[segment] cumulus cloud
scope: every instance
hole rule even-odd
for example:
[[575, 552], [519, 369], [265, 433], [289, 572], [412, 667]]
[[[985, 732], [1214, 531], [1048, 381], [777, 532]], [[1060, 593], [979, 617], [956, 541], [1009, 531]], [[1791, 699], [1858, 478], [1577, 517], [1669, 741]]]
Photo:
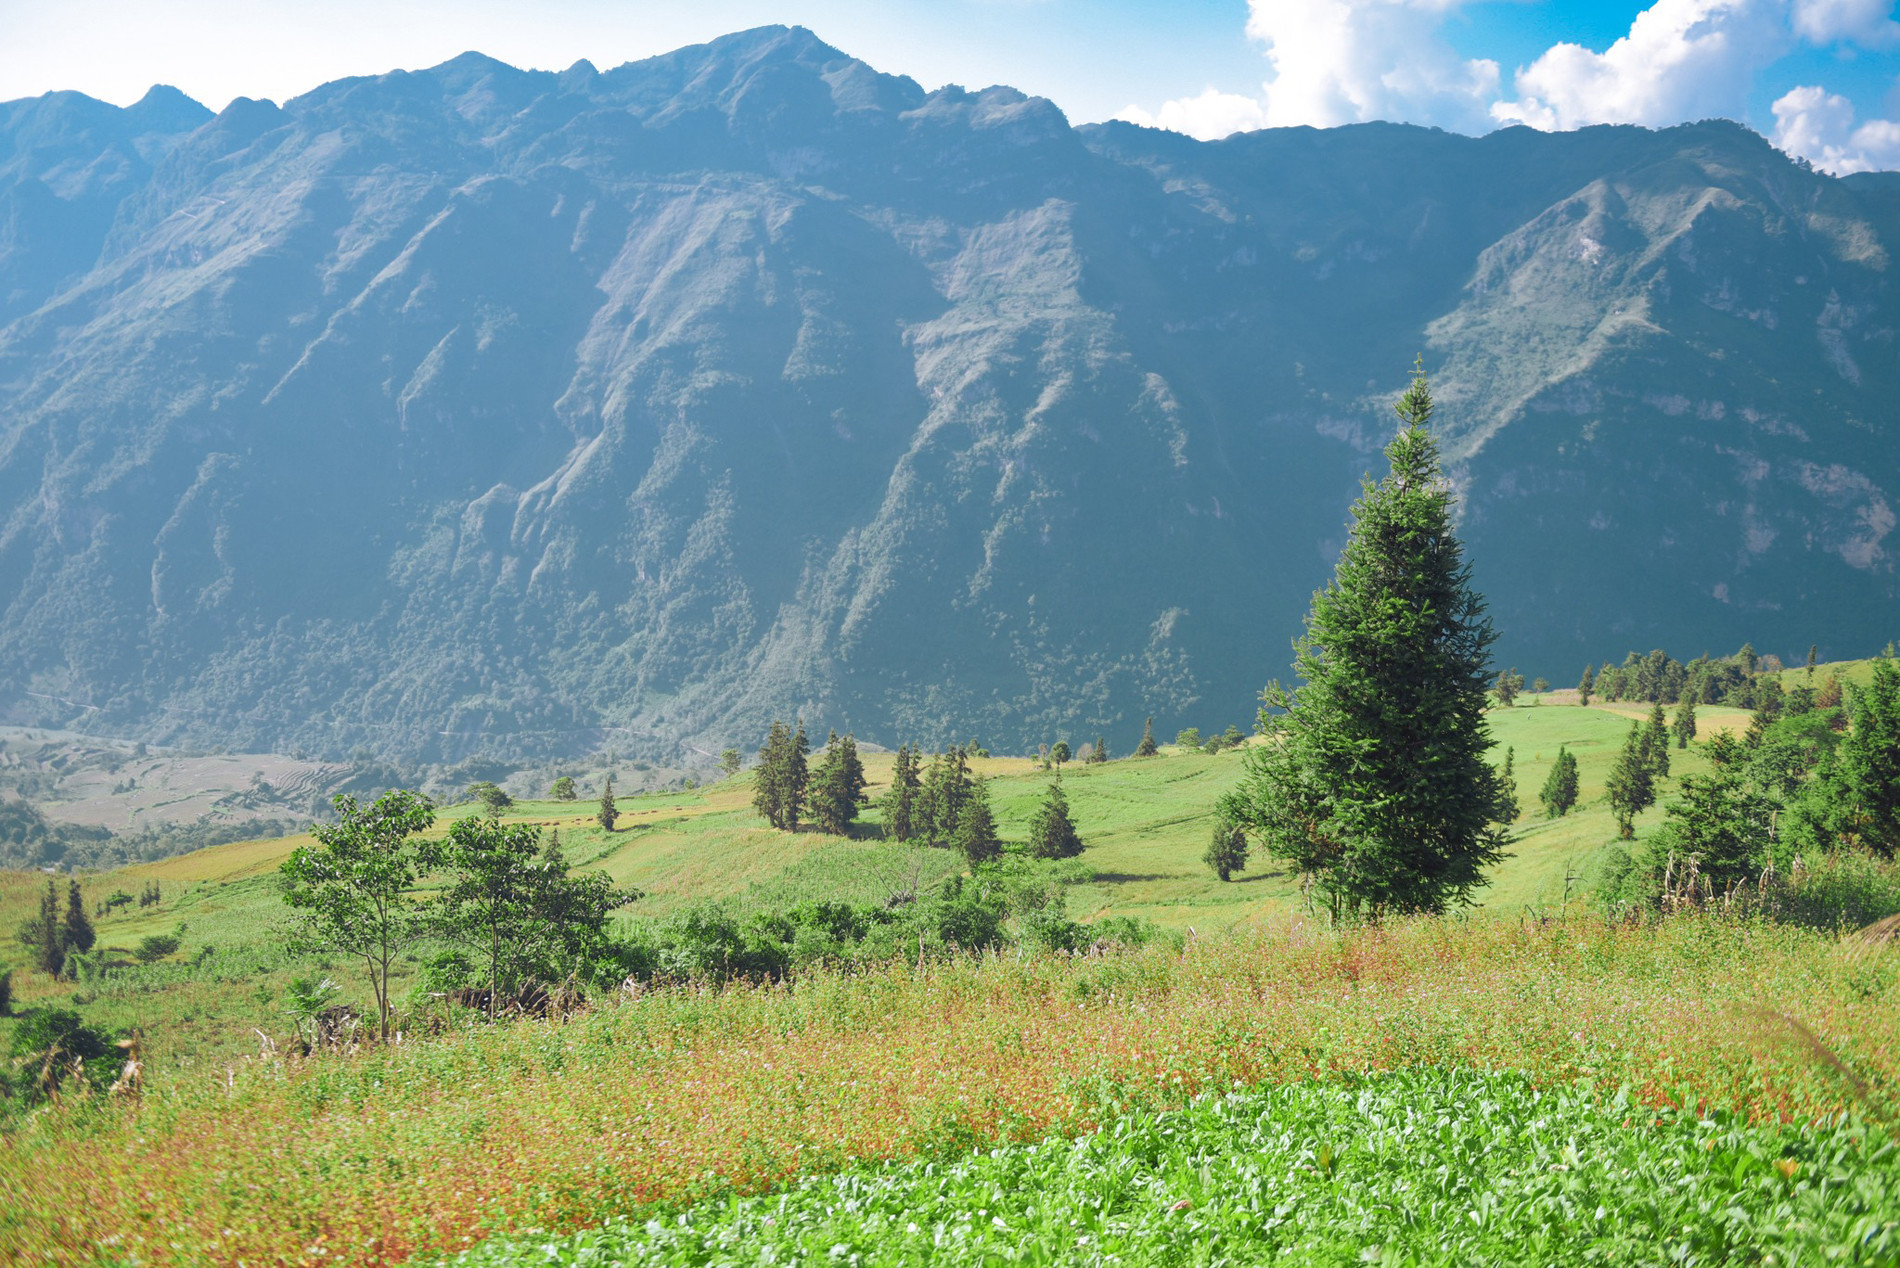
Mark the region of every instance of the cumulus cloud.
[[1523, 123], [1543, 129], [1567, 129], [1605, 122], [1665, 126], [1691, 119], [1716, 116], [1743, 117], [1754, 70], [1777, 59], [1794, 45], [1784, 7], [1773, 0], [1659, 0], [1635, 18], [1629, 33], [1600, 54], [1569, 42], [1557, 44], [1514, 76], [1518, 99], [1493, 103], [1489, 113], [1499, 123]]
[[1772, 108], [1776, 121], [1773, 142], [1785, 152], [1809, 160], [1817, 167], [1842, 175], [1860, 171], [1900, 169], [1900, 121], [1877, 119], [1855, 126], [1855, 109], [1845, 97], [1829, 93], [1819, 86], [1798, 86], [1774, 102]]
[[1118, 117], [1184, 131], [1206, 138], [1263, 126], [1332, 126], [1375, 119], [1400, 119], [1473, 132], [1487, 126], [1486, 106], [1499, 89], [1499, 66], [1494, 60], [1462, 58], [1440, 35], [1441, 24], [1462, 0], [1249, 0], [1248, 35], [1262, 44], [1271, 72], [1257, 98], [1209, 89], [1198, 96], [1170, 101], [1153, 113], [1131, 106]]
[[1891, 0], [1794, 0], [1792, 11], [1793, 30], [1805, 40], [1818, 45], [1849, 42], [1871, 48], [1890, 47], [1900, 43], [1900, 23], [1896, 23], [1889, 14]]

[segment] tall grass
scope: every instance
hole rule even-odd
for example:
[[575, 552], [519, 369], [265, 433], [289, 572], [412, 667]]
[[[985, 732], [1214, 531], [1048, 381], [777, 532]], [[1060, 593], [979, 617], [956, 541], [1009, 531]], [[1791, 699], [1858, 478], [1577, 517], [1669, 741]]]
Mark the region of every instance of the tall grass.
[[1083, 1130], [1130, 1109], [1178, 1106], [1199, 1092], [1431, 1065], [1521, 1072], [1537, 1083], [1626, 1087], [1637, 1103], [1722, 1108], [1754, 1121], [1817, 1120], [1851, 1105], [1888, 1117], [1900, 1072], [1900, 1027], [1890, 949], [1846, 954], [1831, 937], [1796, 928], [1694, 913], [1651, 925], [1426, 921], [1342, 934], [1290, 919], [1187, 945], [1098, 958], [994, 957], [844, 976], [819, 972], [776, 987], [655, 992], [563, 1022], [530, 1022], [365, 1051], [352, 1059], [254, 1060], [153, 1091], [142, 1106], [72, 1101], [27, 1121], [0, 1150], [0, 1250], [52, 1262], [394, 1263], [422, 1250], [453, 1250], [510, 1227], [569, 1228], [732, 1191], [757, 1191], [868, 1159], [900, 1159]]

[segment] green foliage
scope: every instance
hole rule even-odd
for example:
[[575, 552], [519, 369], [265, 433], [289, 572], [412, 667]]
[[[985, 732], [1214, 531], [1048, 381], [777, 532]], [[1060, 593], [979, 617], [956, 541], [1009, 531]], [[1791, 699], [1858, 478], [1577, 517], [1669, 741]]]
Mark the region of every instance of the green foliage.
[[0, 1018], [12, 1017], [12, 969], [0, 970]]
[[578, 799], [578, 791], [575, 779], [571, 776], [564, 775], [555, 779], [548, 790], [550, 799], [562, 802], [571, 802]]
[[918, 798], [917, 827], [919, 838], [941, 847], [953, 844], [964, 808], [973, 796], [974, 787], [966, 753], [961, 747], [954, 746], [935, 756], [924, 776]]
[[1549, 691], [1550, 687], [1549, 681], [1545, 678], [1540, 676], [1535, 678], [1531, 685], [1532, 692], [1536, 694], [1541, 695]]
[[1694, 861], [1698, 869], [1718, 890], [1732, 883], [1752, 880], [1768, 865], [1777, 802], [1747, 785], [1741, 771], [1729, 766], [1708, 775], [1684, 775], [1678, 795], [1665, 804], [1665, 822], [1649, 844], [1656, 871], [1670, 858]]
[[5, 1066], [0, 1068], [0, 1085], [27, 1107], [44, 1102], [77, 1079], [98, 1089], [107, 1086], [116, 1075], [114, 1039], [106, 1032], [87, 1026], [75, 1011], [48, 1007], [28, 1011], [14, 1029]]
[[1689, 743], [1696, 738], [1698, 732], [1695, 693], [1686, 691], [1681, 697], [1675, 712], [1671, 728], [1675, 737], [1677, 749], [1686, 749]]
[[960, 809], [951, 842], [973, 869], [996, 858], [1001, 854], [1001, 845], [992, 811], [987, 781], [977, 777], [972, 781], [968, 795]]
[[1184, 750], [1200, 749], [1203, 744], [1203, 739], [1198, 728], [1188, 727], [1178, 732], [1174, 741], [1175, 745]]
[[1059, 779], [1050, 784], [1046, 796], [1032, 817], [1029, 828], [1028, 851], [1032, 857], [1047, 859], [1064, 859], [1078, 856], [1085, 848], [1071, 817], [1069, 804]]
[[1580, 789], [1578, 765], [1575, 756], [1565, 747], [1561, 747], [1540, 793], [1540, 799], [1545, 808], [1546, 818], [1561, 818], [1577, 804]]
[[743, 1246], [747, 1263], [792, 1263], [823, 1259], [891, 1265], [1022, 1262], [1135, 1264], [1346, 1264], [1889, 1263], [1900, 1257], [1900, 1173], [1885, 1135], [1848, 1120], [1807, 1125], [1646, 1106], [1628, 1092], [1457, 1069], [1414, 1068], [1335, 1083], [1301, 1081], [1212, 1094], [1175, 1108], [1132, 1107], [1083, 1137], [971, 1150], [967, 1141], [939, 1155], [803, 1179], [784, 1191], [707, 1203], [662, 1220], [620, 1219], [562, 1238], [504, 1235], [451, 1258], [449, 1268], [726, 1263]]
[[378, 1015], [379, 1033], [387, 1038], [390, 1018], [389, 979], [393, 963], [426, 936], [428, 929], [413, 891], [424, 861], [414, 839], [434, 823], [434, 804], [424, 795], [404, 790], [391, 790], [366, 807], [346, 793], [332, 799], [338, 822], [312, 828], [317, 845], [297, 847], [281, 866], [285, 901], [297, 918], [290, 944], [300, 950], [329, 951], [360, 958], [370, 978]]
[[1668, 777], [1670, 768], [1669, 747], [1669, 730], [1662, 702], [1655, 702], [1642, 732], [1641, 747], [1644, 761], [1648, 767], [1653, 780], [1659, 781]]
[[1653, 768], [1644, 742], [1645, 730], [1639, 725], [1633, 723], [1620, 757], [1608, 777], [1606, 788], [1608, 802], [1616, 819], [1620, 837], [1626, 840], [1634, 838], [1634, 817], [1656, 802]]
[[847, 835], [860, 806], [864, 803], [865, 773], [853, 738], [848, 735], [841, 738], [833, 731], [811, 777], [810, 804], [812, 816], [822, 831], [836, 835]]
[[64, 968], [67, 952], [66, 943], [60, 927], [58, 898], [54, 882], [48, 880], [42, 900], [38, 920], [31, 930], [23, 926], [20, 940], [33, 944], [36, 952], [35, 964], [42, 972], [56, 978]]
[[1513, 707], [1516, 696], [1522, 692], [1525, 679], [1514, 667], [1500, 671], [1493, 685], [1493, 689], [1500, 705], [1507, 708]]
[[1231, 818], [1312, 879], [1335, 913], [1435, 912], [1466, 901], [1502, 853], [1503, 834], [1489, 823], [1497, 805], [1496, 777], [1486, 759], [1487, 652], [1495, 637], [1451, 521], [1453, 496], [1443, 481], [1436, 444], [1426, 426], [1433, 406], [1422, 368], [1397, 406], [1403, 426], [1386, 450], [1391, 472], [1377, 485], [1366, 485], [1333, 580], [1314, 599], [1305, 634], [1296, 644], [1296, 669], [1304, 681], [1294, 695], [1270, 683], [1260, 717], [1265, 743], [1248, 750], [1244, 782], [1222, 803]]
[[176, 934], [152, 934], [144, 937], [135, 949], [133, 954], [140, 963], [147, 964], [154, 963], [176, 953], [182, 944], [182, 938]]
[[619, 815], [613, 789], [612, 776], [610, 772], [606, 777], [596, 813], [596, 822], [602, 830], [609, 833], [613, 832]]
[[1059, 740], [1053, 746], [1051, 750], [1051, 758], [1059, 770], [1061, 765], [1071, 760], [1072, 752], [1067, 741]]
[[289, 1016], [299, 1033], [313, 1043], [316, 1039], [316, 1020], [341, 990], [340, 986], [328, 977], [317, 978], [301, 976], [292, 979], [285, 988], [285, 1015]]
[[1586, 664], [1578, 686], [1579, 702], [1580, 706], [1589, 706], [1595, 685], [1595, 670], [1593, 665]]
[[735, 747], [729, 747], [721, 751], [720, 758], [720, 768], [723, 775], [730, 777], [737, 774], [742, 767], [743, 759], [740, 750]]
[[1233, 874], [1245, 870], [1249, 855], [1249, 846], [1245, 832], [1239, 825], [1223, 815], [1215, 815], [1211, 840], [1203, 860], [1223, 883], [1230, 881]]
[[1853, 799], [1859, 838], [1871, 849], [1890, 859], [1900, 853], [1900, 667], [1890, 658], [1875, 661], [1870, 683], [1852, 693], [1852, 725], [1841, 747], [1840, 760], [1843, 784]]
[[1158, 751], [1153, 729], [1153, 718], [1151, 714], [1145, 721], [1142, 737], [1134, 753], [1135, 757], [1142, 758], [1155, 756]]
[[753, 805], [773, 828], [796, 831], [809, 785], [808, 755], [810, 746], [801, 722], [792, 729], [775, 720], [762, 747], [755, 776]]

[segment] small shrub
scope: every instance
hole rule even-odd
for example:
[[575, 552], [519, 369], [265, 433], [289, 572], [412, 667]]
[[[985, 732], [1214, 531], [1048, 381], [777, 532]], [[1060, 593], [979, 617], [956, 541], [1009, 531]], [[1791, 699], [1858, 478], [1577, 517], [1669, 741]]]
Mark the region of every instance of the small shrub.
[[134, 955], [141, 963], [148, 964], [154, 963], [175, 953], [179, 950], [182, 941], [179, 936], [171, 934], [155, 934], [145, 937], [134, 951]]

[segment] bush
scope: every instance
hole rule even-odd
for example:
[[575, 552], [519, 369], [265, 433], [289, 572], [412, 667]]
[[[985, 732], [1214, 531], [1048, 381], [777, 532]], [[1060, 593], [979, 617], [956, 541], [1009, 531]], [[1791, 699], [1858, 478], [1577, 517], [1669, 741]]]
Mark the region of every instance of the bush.
[[134, 955], [141, 963], [150, 964], [176, 953], [181, 945], [181, 938], [173, 934], [155, 934], [145, 937], [134, 951]]
[[107, 1086], [116, 1075], [114, 1038], [109, 1034], [89, 1027], [71, 1010], [43, 1008], [30, 1011], [14, 1032], [6, 1068], [0, 1071], [0, 1084], [25, 1105], [37, 1105], [77, 1078], [95, 1088]]

